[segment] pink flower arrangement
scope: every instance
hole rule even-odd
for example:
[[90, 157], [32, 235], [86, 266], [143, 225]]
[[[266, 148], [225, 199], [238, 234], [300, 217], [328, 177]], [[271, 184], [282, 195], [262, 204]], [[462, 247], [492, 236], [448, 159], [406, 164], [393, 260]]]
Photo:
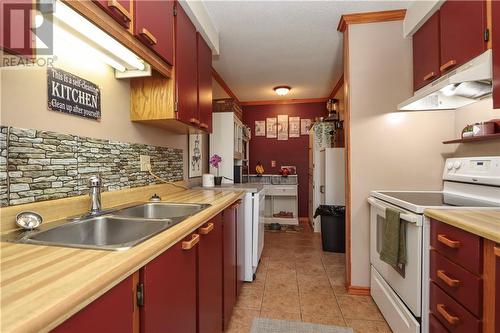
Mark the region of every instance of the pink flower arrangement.
[[219, 155], [215, 154], [210, 158], [209, 163], [212, 167], [213, 167], [217, 169], [217, 177], [219, 173], [219, 165], [222, 161], [222, 159]]

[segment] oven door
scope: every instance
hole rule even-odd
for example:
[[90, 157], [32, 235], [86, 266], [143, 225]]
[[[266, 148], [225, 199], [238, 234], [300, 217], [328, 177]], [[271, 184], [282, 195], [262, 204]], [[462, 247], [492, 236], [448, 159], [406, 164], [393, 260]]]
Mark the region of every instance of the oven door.
[[[422, 258], [423, 216], [405, 210], [380, 200], [370, 197], [368, 200], [371, 206], [370, 213], [370, 260], [372, 265], [385, 281], [397, 294], [411, 311], [415, 317], [421, 317], [422, 265]], [[406, 222], [406, 231], [407, 263], [403, 267], [395, 268], [380, 259], [380, 252], [382, 248], [386, 221], [385, 214], [386, 208], [392, 208], [401, 211], [400, 219]]]

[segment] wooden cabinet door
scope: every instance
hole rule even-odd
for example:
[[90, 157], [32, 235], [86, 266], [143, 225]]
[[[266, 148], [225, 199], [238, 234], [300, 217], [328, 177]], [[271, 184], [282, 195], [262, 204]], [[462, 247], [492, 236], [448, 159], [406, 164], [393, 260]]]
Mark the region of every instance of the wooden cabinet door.
[[222, 296], [223, 298], [222, 281], [223, 277], [222, 252], [222, 215], [219, 214], [198, 230], [200, 237], [200, 241], [198, 251], [198, 313], [199, 333], [209, 333], [222, 332], [223, 305]]
[[439, 38], [439, 12], [437, 12], [426, 21], [422, 27], [413, 35], [413, 64], [414, 86], [414, 91], [415, 91], [423, 87], [440, 76], [440, 61]]
[[223, 317], [224, 329], [227, 329], [236, 300], [236, 260], [237, 256], [236, 251], [236, 209], [234, 205], [223, 211]]
[[212, 51], [203, 38], [198, 32], [197, 35], [197, 43], [198, 57], [197, 61], [198, 65], [198, 111], [200, 123], [200, 128], [210, 133], [212, 132]]
[[500, 1], [491, 1], [492, 11], [492, 41], [493, 63], [493, 104], [494, 108], [500, 108]]
[[140, 270], [140, 280], [143, 286], [144, 297], [143, 304], [140, 309], [141, 319], [141, 333], [172, 332], [196, 333], [197, 311], [196, 299], [197, 281], [196, 263], [197, 257], [197, 244], [188, 250], [187, 241], [200, 236], [194, 235], [183, 241], [179, 242], [164, 252]]
[[440, 43], [441, 61], [440, 68], [442, 74], [465, 63], [484, 52], [487, 46], [484, 36], [486, 27], [486, 1], [482, 0], [473, 1], [447, 0], [442, 6], [440, 10]]
[[197, 75], [197, 42], [196, 29], [180, 5], [176, 4], [175, 29], [175, 86], [177, 118], [186, 123], [193, 125], [199, 125], [197, 102], [198, 98]]
[[142, 42], [149, 47], [164, 60], [171, 65], [173, 65], [174, 29], [174, 8], [175, 2], [170, 0], [163, 0], [159, 1], [151, 0], [141, 0], [139, 1], [134, 1], [135, 6], [134, 19], [134, 35]]
[[132, 0], [94, 0], [104, 11], [119, 23], [123, 26], [128, 29], [133, 19], [132, 15], [133, 7]]
[[0, 7], [0, 48], [10, 53], [28, 58], [32, 58], [35, 54], [32, 30], [31, 30], [34, 6], [34, 2], [30, 0], [2, 0]]
[[495, 265], [495, 293], [494, 316], [494, 321], [495, 333], [500, 333], [500, 244], [496, 244], [494, 247]]
[[56, 333], [81, 333], [96, 332], [119, 333], [132, 333], [134, 326], [134, 310], [135, 306], [134, 281], [133, 276], [130, 276], [110, 290], [57, 327], [51, 332]]

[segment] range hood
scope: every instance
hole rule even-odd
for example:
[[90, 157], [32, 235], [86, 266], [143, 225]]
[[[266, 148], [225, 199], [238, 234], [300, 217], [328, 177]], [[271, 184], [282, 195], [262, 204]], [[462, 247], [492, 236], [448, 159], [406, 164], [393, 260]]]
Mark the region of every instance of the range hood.
[[415, 92], [413, 96], [398, 105], [398, 110], [403, 111], [438, 110], [445, 110], [456, 109], [473, 103], [492, 94], [492, 53], [491, 48], [482, 54], [424, 87]]

